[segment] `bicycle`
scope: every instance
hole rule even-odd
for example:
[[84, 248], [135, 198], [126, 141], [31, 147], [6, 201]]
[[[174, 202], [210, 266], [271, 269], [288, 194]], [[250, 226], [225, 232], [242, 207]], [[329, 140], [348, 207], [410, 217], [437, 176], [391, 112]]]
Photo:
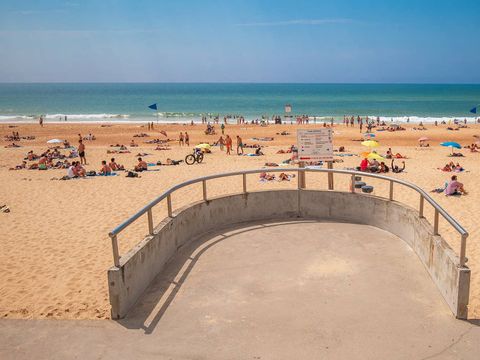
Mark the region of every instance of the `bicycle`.
[[203, 154], [202, 150], [200, 149], [195, 148], [192, 154], [187, 155], [185, 158], [185, 163], [189, 165], [193, 165], [196, 162], [200, 164], [203, 160], [204, 155]]

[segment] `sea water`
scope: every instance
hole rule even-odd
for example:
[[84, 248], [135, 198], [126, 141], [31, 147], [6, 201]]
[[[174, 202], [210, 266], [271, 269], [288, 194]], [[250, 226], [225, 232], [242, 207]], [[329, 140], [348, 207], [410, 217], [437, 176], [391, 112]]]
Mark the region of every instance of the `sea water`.
[[[237, 83], [47, 83], [17, 84], [2, 83], [0, 87], [0, 122], [36, 122], [39, 115], [45, 115], [47, 122], [64, 122], [66, 114], [68, 122], [144, 122], [148, 121], [177, 122], [200, 121], [202, 115], [209, 116], [242, 115], [248, 120], [259, 119], [263, 116], [284, 115], [286, 103], [292, 106], [292, 115], [307, 115], [321, 120], [333, 118], [337, 121], [342, 121], [344, 115], [379, 117], [383, 120], [427, 122], [466, 118], [471, 122], [477, 118], [468, 111], [480, 103], [480, 85], [454, 84], [263, 84]], [[151, 110], [147, 106], [157, 103], [158, 111]]]

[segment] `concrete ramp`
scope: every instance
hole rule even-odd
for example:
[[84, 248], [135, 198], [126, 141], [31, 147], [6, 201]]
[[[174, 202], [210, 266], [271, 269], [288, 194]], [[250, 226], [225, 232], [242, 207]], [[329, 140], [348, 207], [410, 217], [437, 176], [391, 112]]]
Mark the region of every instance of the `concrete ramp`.
[[240, 358], [244, 359], [341, 358], [395, 358], [395, 354], [403, 354], [403, 358], [421, 358], [432, 354], [446, 344], [450, 344], [465, 323], [452, 321], [451, 312], [417, 256], [403, 240], [375, 227], [342, 223], [307, 221], [281, 223], [266, 223], [217, 232], [206, 236], [182, 249], [122, 323], [129, 328], [143, 328], [146, 333], [152, 333], [165, 352], [188, 358]]

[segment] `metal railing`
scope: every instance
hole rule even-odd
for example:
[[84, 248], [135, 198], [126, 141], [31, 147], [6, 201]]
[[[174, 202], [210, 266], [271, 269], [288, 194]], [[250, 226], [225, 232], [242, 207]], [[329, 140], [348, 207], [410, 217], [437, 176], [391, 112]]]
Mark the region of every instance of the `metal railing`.
[[247, 175], [265, 172], [297, 172], [297, 182], [299, 190], [306, 187], [306, 172], [325, 173], [329, 173], [329, 190], [334, 190], [333, 174], [341, 174], [351, 176], [350, 185], [350, 192], [355, 193], [355, 177], [360, 176], [369, 177], [384, 180], [389, 182], [389, 200], [394, 201], [394, 183], [400, 184], [416, 191], [419, 195], [419, 217], [424, 218], [424, 204], [425, 200], [434, 208], [434, 235], [439, 235], [439, 214], [461, 235], [461, 241], [458, 267], [464, 267], [466, 263], [466, 240], [468, 236], [468, 232], [434, 200], [431, 196], [418, 186], [408, 182], [390, 177], [376, 174], [356, 171], [331, 169], [289, 168], [269, 168], [265, 169], [248, 170], [217, 174], [194, 179], [181, 183], [170, 188], [131, 217], [115, 228], [109, 233], [112, 243], [113, 257], [115, 266], [120, 267], [120, 258], [117, 239], [118, 234], [142, 216], [147, 214], [149, 235], [154, 235], [154, 230], [152, 208], [166, 198], [168, 217], [173, 217], [172, 201], [171, 196], [175, 191], [190, 185], [202, 182], [203, 201], [207, 201], [207, 181], [225, 177], [242, 176], [243, 184], [243, 193], [247, 193]]

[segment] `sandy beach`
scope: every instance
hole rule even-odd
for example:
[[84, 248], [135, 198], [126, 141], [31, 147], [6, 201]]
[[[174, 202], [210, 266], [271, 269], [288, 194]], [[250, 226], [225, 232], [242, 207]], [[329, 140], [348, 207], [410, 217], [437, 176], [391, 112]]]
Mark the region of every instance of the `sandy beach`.
[[[0, 153], [0, 205], [6, 204], [10, 209], [10, 213], [0, 213], [0, 244], [2, 248], [0, 255], [0, 317], [15, 318], [103, 319], [110, 317], [106, 271], [113, 264], [110, 240], [107, 233], [168, 188], [182, 181], [209, 174], [245, 169], [262, 168], [266, 162], [280, 163], [291, 155], [276, 153], [296, 143], [296, 129], [320, 127], [322, 125], [271, 125], [264, 127], [253, 125], [228, 125], [225, 132], [234, 139], [239, 134], [245, 143], [262, 145], [265, 156], [256, 157], [227, 155], [217, 147], [212, 147], [212, 154], [206, 154], [203, 164], [150, 167], [159, 170], [142, 173], [140, 178], [126, 178], [124, 171], [113, 177], [96, 177], [63, 181], [56, 180], [67, 174], [65, 170], [8, 170], [22, 162], [27, 152], [31, 150], [39, 154], [47, 149], [47, 140], [54, 138], [65, 139], [78, 146], [78, 134], [85, 136], [92, 132], [97, 138], [93, 141], [86, 141], [87, 170], [99, 170], [101, 161], [113, 157], [130, 170], [136, 163], [137, 153], [148, 153], [143, 158], [148, 162], [164, 161], [168, 158], [180, 160], [191, 152], [194, 144], [217, 141], [219, 135], [204, 135], [204, 125], [156, 125], [154, 131], [148, 131], [146, 126], [135, 124], [119, 124], [103, 127], [99, 124], [47, 124], [42, 128], [36, 124], [0, 124]], [[470, 233], [467, 245], [468, 266], [472, 269], [469, 318], [480, 317], [480, 224], [477, 220], [480, 209], [480, 153], [472, 153], [467, 149], [460, 150], [466, 157], [449, 158], [450, 149], [439, 145], [442, 141], [455, 141], [466, 146], [474, 142], [473, 134], [480, 134], [480, 125], [471, 125], [458, 131], [448, 131], [445, 125], [426, 124], [427, 131], [412, 130], [415, 125], [409, 124], [406, 131], [376, 132], [380, 147], [376, 150], [383, 155], [390, 146], [394, 152], [406, 155], [406, 172], [399, 174], [388, 174], [414, 183], [428, 191], [442, 186], [452, 174], [437, 169], [452, 160], [461, 164], [467, 170], [457, 175], [468, 191], [468, 196], [447, 197], [442, 194], [432, 194], [433, 198], [461, 223]], [[335, 168], [351, 168], [359, 165], [361, 158], [357, 155], [366, 150], [359, 141], [362, 137], [358, 129], [335, 124], [334, 131], [334, 147], [344, 146], [351, 156], [336, 156]], [[119, 236], [120, 253], [124, 253], [142, 239], [147, 230], [146, 219], [134, 224]], [[241, 191], [241, 178], [231, 178], [209, 182], [209, 196]], [[177, 139], [180, 131], [189, 133], [191, 146], [179, 146], [177, 140], [170, 143], [171, 150], [155, 151], [156, 144], [145, 144], [144, 141], [156, 138], [165, 139], [160, 130], [165, 131], [170, 139]], [[201, 198], [201, 187], [191, 187], [177, 192], [173, 200], [175, 208]], [[248, 189], [283, 188], [296, 186], [296, 181], [261, 183], [256, 175], [248, 178]], [[460, 236], [442, 219], [440, 223], [440, 232], [458, 254]], [[417, 193], [397, 188], [395, 198], [414, 207], [418, 205]], [[3, 137], [19, 131], [20, 136], [35, 136], [35, 140], [20, 140], [18, 148], [5, 148], [9, 143]], [[307, 178], [307, 187], [326, 188], [326, 177], [318, 175]], [[110, 145], [126, 144], [131, 153], [107, 155]], [[374, 194], [386, 196], [388, 190], [386, 184], [369, 180], [375, 187]], [[158, 224], [167, 212], [161, 203], [154, 211], [154, 222]], [[335, 188], [347, 190], [348, 186], [347, 178], [339, 176], [335, 178]], [[419, 148], [417, 139], [424, 136], [429, 138], [430, 148]], [[257, 141], [252, 138], [273, 137], [273, 141]], [[426, 215], [431, 221], [433, 212], [427, 205]], [[148, 133], [149, 137], [132, 137], [140, 133]], [[133, 138], [139, 147], [128, 147]], [[245, 153], [252, 153], [253, 149], [245, 149]], [[276, 135], [284, 131], [290, 135]]]

